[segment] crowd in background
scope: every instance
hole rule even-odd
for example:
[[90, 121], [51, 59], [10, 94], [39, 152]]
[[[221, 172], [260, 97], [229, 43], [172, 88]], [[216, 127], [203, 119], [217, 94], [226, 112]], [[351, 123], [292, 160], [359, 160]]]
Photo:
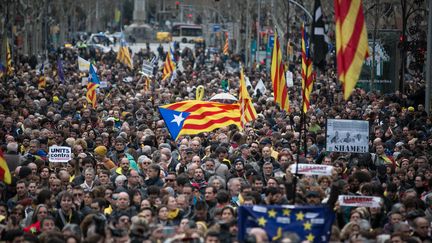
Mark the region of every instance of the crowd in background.
[[[157, 109], [160, 105], [194, 99], [197, 85], [205, 86], [205, 101], [215, 94], [227, 91], [238, 95], [239, 74], [226, 72], [227, 65], [235, 66], [243, 59], [239, 54], [226, 57], [214, 53], [211, 57], [201, 48], [176, 51], [176, 60], [181, 62], [184, 70], [178, 71], [173, 79], [162, 80], [160, 70], [150, 82], [139, 72], [142, 61], [157, 56], [162, 64], [166, 49], [156, 54], [145, 48], [134, 55], [134, 71], [116, 61], [116, 52], [103, 53], [89, 48], [65, 48], [49, 55], [50, 65], [45, 65], [46, 88], [38, 89], [40, 73], [37, 58], [20, 57], [21, 63], [14, 63], [14, 75], [3, 78], [0, 90], [0, 139], [5, 158], [14, 178], [11, 184], [0, 183], [0, 223], [3, 230], [1, 238], [8, 242], [160, 242], [235, 242], [237, 238], [237, 207], [242, 205], [325, 204], [334, 209], [337, 217], [332, 229], [331, 242], [431, 242], [432, 200], [431, 184], [432, 118], [428, 116], [418, 93], [425, 90], [422, 81], [407, 81], [407, 93], [383, 94], [356, 89], [349, 100], [345, 101], [332, 64], [324, 71], [319, 71], [311, 97], [311, 106], [306, 115], [306, 126], [302, 126], [300, 84], [296, 78], [294, 86], [289, 88], [291, 112], [281, 111], [273, 101], [271, 81], [264, 65], [256, 65], [245, 73], [252, 82], [251, 94], [259, 79], [264, 81], [268, 91], [253, 96], [253, 102], [259, 117], [240, 131], [234, 125], [193, 136], [181, 136], [176, 142], [172, 139]], [[370, 125], [369, 153], [359, 154], [325, 152], [327, 118], [367, 120]], [[100, 80], [108, 82], [108, 87], [99, 88], [96, 109], [86, 99], [85, 73], [78, 72], [77, 55], [94, 61]], [[295, 190], [290, 166], [297, 161], [335, 166], [332, 176], [298, 176]], [[381, 206], [376, 208], [343, 207], [337, 202], [338, 195], [364, 195], [382, 197]], [[73, 159], [66, 163], [52, 163], [47, 159], [48, 148], [54, 145], [72, 147]], [[262, 228], [252, 228], [248, 242], [270, 242]], [[285, 232], [280, 242], [302, 242], [295, 232]], [[55, 64], [59, 56], [63, 62], [65, 81], [60, 80]], [[292, 63], [294, 77], [298, 77], [300, 64]], [[306, 147], [302, 142], [305, 135]]]

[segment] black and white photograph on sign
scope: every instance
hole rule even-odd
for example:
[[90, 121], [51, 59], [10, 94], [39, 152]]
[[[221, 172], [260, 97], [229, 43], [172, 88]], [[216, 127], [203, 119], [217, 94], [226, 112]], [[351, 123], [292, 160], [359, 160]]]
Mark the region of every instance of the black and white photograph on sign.
[[355, 120], [329, 119], [327, 121], [326, 146], [326, 151], [333, 152], [340, 152], [363, 153], [368, 152], [369, 130], [369, 124], [367, 121]]

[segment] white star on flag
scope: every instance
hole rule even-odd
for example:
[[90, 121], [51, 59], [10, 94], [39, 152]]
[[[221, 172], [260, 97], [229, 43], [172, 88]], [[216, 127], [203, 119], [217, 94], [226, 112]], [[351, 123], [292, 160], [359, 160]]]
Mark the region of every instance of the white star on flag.
[[181, 122], [186, 119], [183, 117], [182, 118], [182, 113], [178, 114], [180, 115], [175, 115], [174, 113], [174, 119], [170, 122], [174, 122], [177, 123], [178, 126], [180, 126]]

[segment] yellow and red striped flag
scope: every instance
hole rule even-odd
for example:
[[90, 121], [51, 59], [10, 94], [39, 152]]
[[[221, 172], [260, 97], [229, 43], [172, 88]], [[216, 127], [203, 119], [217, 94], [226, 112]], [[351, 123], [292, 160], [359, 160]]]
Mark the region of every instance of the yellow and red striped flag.
[[163, 76], [162, 80], [164, 80], [168, 78], [174, 72], [175, 68], [174, 62], [172, 60], [170, 51], [167, 52], [167, 53], [165, 62], [163, 70]]
[[40, 90], [45, 89], [46, 85], [46, 79], [43, 73], [42, 76], [41, 75], [38, 79], [38, 89]]
[[301, 28], [302, 40], [301, 44], [302, 48], [302, 69], [301, 73], [302, 79], [302, 100], [303, 112], [307, 112], [310, 106], [310, 95], [312, 91], [313, 85], [312, 64], [312, 60], [310, 57], [310, 51], [309, 40], [303, 24]]
[[284, 64], [282, 61], [282, 52], [280, 47], [280, 43], [276, 31], [275, 31], [273, 51], [272, 52], [271, 76], [273, 84], [273, 89], [275, 102], [281, 107], [281, 109], [290, 112], [289, 104], [289, 100], [286, 80], [285, 77], [285, 71]]
[[223, 50], [223, 54], [225, 55], [229, 55], [229, 40], [228, 33], [226, 33], [225, 36], [225, 42]]
[[124, 41], [122, 39], [120, 48], [118, 52], [117, 59], [118, 60], [122, 63], [127, 66], [131, 69], [133, 69], [133, 66], [131, 56], [129, 50], [129, 49]]
[[7, 184], [11, 184], [12, 180], [12, 177], [6, 161], [4, 158], [3, 153], [0, 149], [0, 181], [2, 181], [6, 183]]
[[90, 71], [89, 81], [87, 84], [87, 88], [86, 97], [87, 101], [92, 104], [92, 107], [95, 108], [97, 107], [97, 95], [96, 90], [100, 84], [100, 82], [96, 72], [93, 66], [93, 64], [90, 64], [89, 73]]
[[97, 99], [96, 90], [98, 86], [98, 84], [92, 82], [88, 82], [87, 85], [87, 89], [86, 98], [89, 103], [91, 103], [93, 108], [96, 108], [97, 104]]
[[12, 57], [9, 42], [7, 38], [6, 39], [6, 71], [8, 76], [12, 76], [14, 70], [12, 64]]
[[145, 80], [144, 83], [144, 90], [146, 91], [150, 91], [151, 89], [151, 81], [149, 77], [145, 76], [144, 79]]
[[195, 100], [188, 100], [162, 106], [159, 107], [159, 111], [173, 139], [176, 140], [182, 135], [193, 135], [205, 132], [209, 132], [219, 128], [220, 128], [235, 124], [240, 130], [240, 113], [239, 104], [225, 104], [221, 103]]
[[253, 105], [252, 100], [248, 92], [244, 75], [243, 69], [241, 66], [240, 73], [240, 77], [239, 98], [240, 111], [241, 119], [241, 127], [243, 128], [246, 123], [256, 119], [257, 115], [257, 113]]
[[338, 77], [343, 85], [344, 93], [344, 99], [347, 100], [350, 96], [358, 81], [364, 60], [368, 57], [368, 46], [367, 31], [363, 13], [362, 0], [334, 0], [336, 27], [336, 48]]

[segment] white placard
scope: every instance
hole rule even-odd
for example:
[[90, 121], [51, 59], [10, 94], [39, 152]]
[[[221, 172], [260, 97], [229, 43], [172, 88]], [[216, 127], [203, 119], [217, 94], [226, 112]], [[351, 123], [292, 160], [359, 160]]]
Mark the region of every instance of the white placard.
[[[332, 175], [332, 172], [333, 166], [328, 165], [312, 164], [303, 164], [299, 163], [298, 166], [298, 174], [311, 175]], [[294, 165], [291, 165], [291, 173], [295, 174], [296, 172], [296, 164], [292, 164]]]
[[108, 81], [101, 81], [99, 87], [102, 88], [107, 88], [108, 86]]
[[287, 71], [286, 73], [286, 77], [287, 87], [292, 87], [294, 86], [293, 77], [293, 73], [291, 71]]
[[151, 64], [151, 63], [147, 61], [143, 61], [142, 70], [143, 74], [149, 77], [153, 76], [153, 64]]
[[369, 146], [368, 147], [369, 137], [369, 121], [355, 120], [331, 119], [327, 119], [326, 142], [326, 151], [333, 152], [367, 153], [368, 152]]
[[86, 86], [88, 83], [88, 77], [82, 77], [81, 81], [82, 80], [81, 82], [82, 86]]
[[375, 207], [373, 208], [381, 207], [380, 202], [381, 202], [381, 198], [379, 197], [365, 196], [345, 195], [339, 195], [338, 199], [340, 206], [357, 207]]
[[79, 71], [84, 72], [88, 72], [89, 70], [90, 62], [84, 59], [79, 56], [78, 57], [78, 63]]
[[67, 162], [72, 159], [72, 154], [71, 149], [70, 147], [60, 146], [50, 146], [49, 149], [48, 158], [50, 162]]

